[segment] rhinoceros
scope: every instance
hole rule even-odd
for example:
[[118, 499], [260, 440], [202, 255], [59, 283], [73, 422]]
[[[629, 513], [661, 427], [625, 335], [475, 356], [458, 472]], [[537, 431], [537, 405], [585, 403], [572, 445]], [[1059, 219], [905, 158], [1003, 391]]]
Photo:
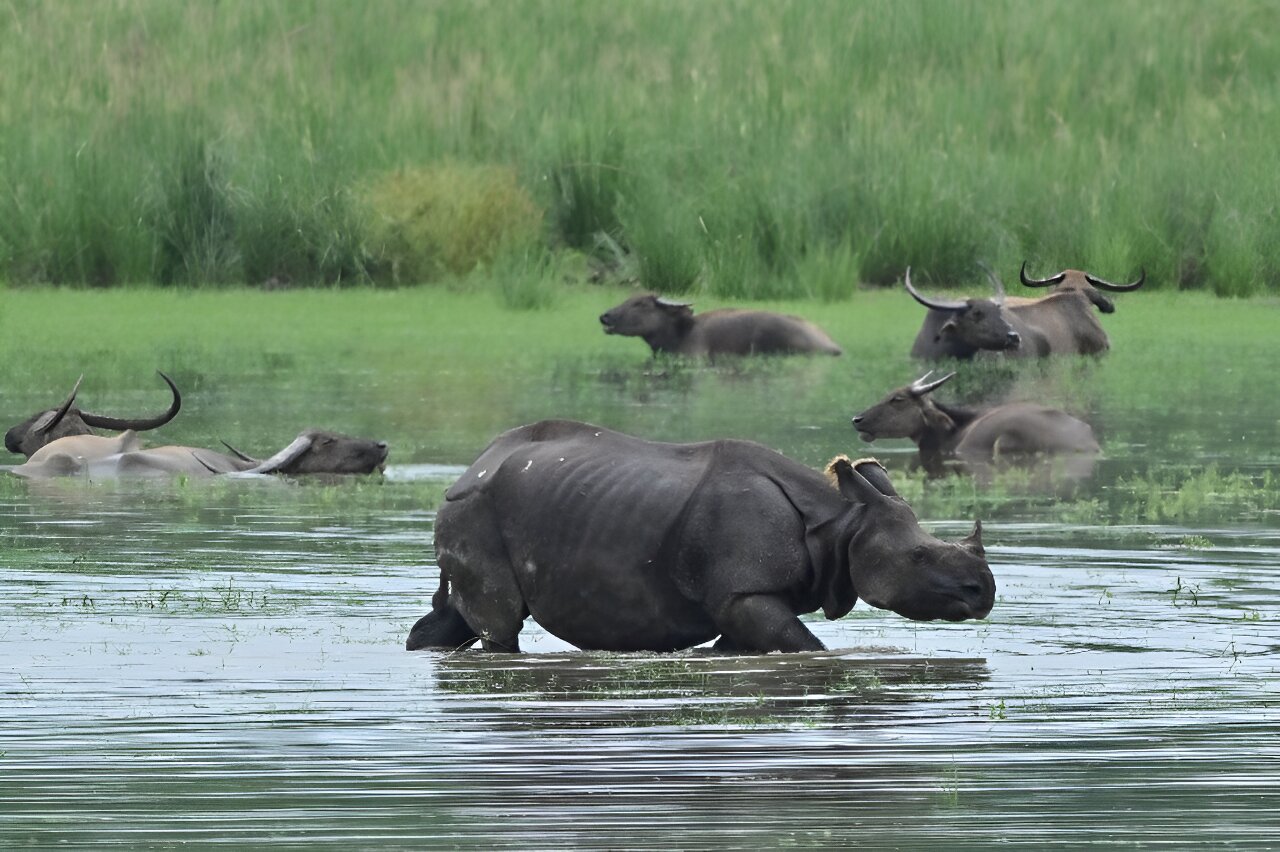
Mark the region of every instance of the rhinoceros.
[[843, 351], [821, 328], [803, 318], [766, 311], [735, 309], [720, 309], [694, 315], [691, 304], [671, 301], [654, 294], [640, 294], [632, 297], [601, 315], [599, 319], [607, 334], [642, 337], [654, 353], [670, 353], [687, 356], [712, 358], [723, 355], [790, 354], [817, 354], [840, 355]]
[[412, 627], [406, 648], [464, 648], [479, 639], [486, 650], [516, 652], [523, 620], [530, 614], [547, 631], [579, 648], [618, 651], [673, 651], [719, 638], [716, 649], [735, 652], [810, 651], [824, 646], [796, 616], [820, 609], [829, 620], [848, 614], [858, 598], [915, 620], [984, 618], [994, 605], [995, 584], [982, 546], [980, 521], [968, 537], [951, 544], [926, 533], [877, 461], [837, 458], [827, 467], [830, 478], [756, 443], [730, 439], [691, 444], [658, 443], [575, 421], [550, 420], [516, 428], [497, 437], [449, 490], [434, 525], [440, 580], [431, 611]]

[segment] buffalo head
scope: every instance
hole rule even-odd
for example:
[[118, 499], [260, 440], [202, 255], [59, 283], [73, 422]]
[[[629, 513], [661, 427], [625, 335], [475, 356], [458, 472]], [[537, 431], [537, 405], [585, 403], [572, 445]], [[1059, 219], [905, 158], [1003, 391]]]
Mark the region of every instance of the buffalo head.
[[230, 447], [242, 460], [254, 464], [243, 472], [252, 473], [315, 474], [319, 473], [340, 474], [367, 474], [384, 466], [388, 451], [386, 442], [353, 437], [337, 433], [318, 430], [307, 430], [299, 435], [292, 443], [271, 457], [260, 462]]
[[615, 334], [627, 336], [638, 336], [646, 339], [670, 333], [672, 329], [691, 322], [693, 315], [691, 303], [683, 303], [667, 300], [654, 294], [640, 294], [632, 297], [602, 314], [599, 318], [606, 334]]
[[181, 395], [173, 381], [161, 371], [159, 375], [171, 389], [172, 401], [168, 410], [159, 416], [140, 418], [116, 418], [84, 411], [73, 406], [82, 378], [77, 381], [70, 394], [59, 407], [35, 414], [8, 430], [5, 436], [5, 446], [11, 452], [30, 456], [49, 442], [63, 437], [92, 434], [91, 427], [120, 431], [131, 429], [137, 431], [150, 430], [166, 424], [176, 416], [181, 407]]
[[909, 267], [904, 278], [905, 287], [915, 300], [927, 308], [945, 314], [946, 318], [937, 329], [935, 343], [950, 338], [974, 350], [1004, 350], [1017, 348], [1021, 343], [1021, 337], [1008, 320], [1003, 309], [1004, 293], [997, 279], [991, 278], [998, 292], [995, 299], [972, 298], [963, 300], [944, 300], [927, 298], [912, 286]]
[[864, 441], [871, 442], [878, 438], [908, 438], [918, 441], [926, 432], [949, 433], [955, 428], [949, 417], [928, 399], [927, 395], [957, 375], [953, 372], [931, 382], [932, 370], [909, 385], [893, 390], [879, 402], [852, 418], [852, 423]]
[[921, 528], [911, 507], [896, 493], [883, 467], [873, 460], [854, 462], [840, 456], [827, 467], [844, 498], [866, 507], [848, 543], [850, 578], [857, 596], [873, 606], [893, 611], [912, 620], [961, 620], [986, 617], [994, 604], [995, 582], [987, 562], [981, 539], [981, 521], [976, 522], [972, 534], [956, 542], [939, 540]]
[[1132, 283], [1121, 285], [1114, 284], [1085, 272], [1077, 270], [1065, 270], [1053, 276], [1043, 279], [1032, 279], [1027, 276], [1025, 260], [1020, 271], [1020, 280], [1025, 286], [1039, 288], [1052, 287], [1054, 292], [1064, 292], [1071, 291], [1080, 292], [1103, 313], [1111, 313], [1115, 311], [1114, 303], [1099, 290], [1107, 290], [1113, 292], [1129, 292], [1140, 288], [1145, 281], [1145, 269], [1141, 270], [1139, 278]]

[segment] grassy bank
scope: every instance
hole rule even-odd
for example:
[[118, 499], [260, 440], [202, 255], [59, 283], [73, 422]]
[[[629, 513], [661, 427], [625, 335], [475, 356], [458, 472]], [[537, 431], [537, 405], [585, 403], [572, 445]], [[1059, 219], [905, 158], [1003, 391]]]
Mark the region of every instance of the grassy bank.
[[0, 18], [0, 152], [0, 277], [20, 283], [300, 286], [357, 283], [400, 285], [463, 277], [494, 286], [509, 276], [538, 276], [547, 288], [591, 274], [640, 279], [654, 288], [742, 298], [845, 298], [853, 281], [886, 285], [909, 264], [930, 283], [976, 281], [975, 259], [993, 261], [1008, 277], [1025, 256], [1042, 275], [1073, 265], [1119, 280], [1145, 266], [1152, 287], [1243, 294], [1276, 291], [1280, 266], [1273, 143], [1279, 134], [1280, 43], [1273, 39], [1280, 13], [1271, 3], [883, 2], [499, 2], [117, 2], [16, 2]]

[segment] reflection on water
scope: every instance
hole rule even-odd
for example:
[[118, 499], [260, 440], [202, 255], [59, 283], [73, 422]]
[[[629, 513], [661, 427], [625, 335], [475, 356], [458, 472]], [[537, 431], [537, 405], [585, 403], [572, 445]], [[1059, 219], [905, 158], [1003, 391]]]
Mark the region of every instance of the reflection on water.
[[[383, 480], [312, 485], [279, 481], [0, 484], [0, 844], [166, 846], [189, 842], [279, 846], [551, 848], [571, 847], [975, 846], [991, 844], [1266, 845], [1275, 840], [1280, 781], [1280, 713], [1275, 700], [1280, 518], [1197, 527], [1068, 524], [1041, 514], [989, 523], [984, 534], [1000, 593], [989, 620], [975, 624], [920, 624], [859, 605], [846, 619], [809, 623], [832, 652], [794, 656], [618, 655], [576, 652], [531, 624], [524, 633], [529, 655], [404, 653], [402, 640], [436, 585], [430, 526], [442, 491], [497, 429], [445, 420], [437, 447], [408, 427], [391, 436], [392, 464]], [[508, 424], [560, 412], [668, 439], [746, 434], [814, 464], [857, 444], [846, 417], [856, 407], [834, 376], [871, 367], [823, 363], [695, 371], [683, 366], [596, 369], [568, 360], [509, 400]], [[1102, 495], [1120, 478], [1173, 461], [1212, 413], [1192, 410], [1160, 439], [1142, 440], [1137, 417], [1081, 390], [1081, 398], [1105, 420], [1104, 459], [1083, 492]], [[1215, 444], [1213, 452], [1274, 470], [1278, 461], [1262, 427], [1243, 444]], [[326, 394], [301, 394], [272, 417], [361, 431], [361, 426], [307, 410]], [[973, 520], [923, 518], [937, 536], [963, 536]], [[905, 445], [878, 454], [894, 468], [915, 450]], [[270, 406], [246, 396], [250, 417]], [[888, 386], [880, 374], [859, 383]]]

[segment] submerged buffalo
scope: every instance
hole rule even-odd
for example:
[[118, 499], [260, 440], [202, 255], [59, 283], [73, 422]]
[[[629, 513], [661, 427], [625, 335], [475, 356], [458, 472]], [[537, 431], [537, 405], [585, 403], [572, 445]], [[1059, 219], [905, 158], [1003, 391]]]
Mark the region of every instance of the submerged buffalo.
[[1018, 357], [1037, 357], [1066, 354], [1097, 354], [1109, 350], [1109, 339], [1092, 308], [1096, 306], [1104, 312], [1114, 312], [1114, 305], [1099, 291], [1099, 287], [1121, 292], [1137, 289], [1145, 281], [1145, 273], [1133, 284], [1115, 285], [1085, 273], [1069, 270], [1042, 281], [1027, 278], [1024, 264], [1020, 278], [1027, 286], [1054, 287], [1053, 291], [1041, 298], [1007, 298], [1000, 280], [991, 270], [984, 267], [996, 293], [993, 299], [943, 300], [924, 296], [912, 286], [908, 268], [904, 281], [907, 291], [929, 311], [912, 347], [912, 357], [931, 359], [946, 358], [968, 359], [983, 351], [995, 351]]
[[651, 347], [653, 354], [669, 353], [693, 357], [714, 357], [722, 355], [786, 354], [817, 354], [840, 355], [843, 351], [821, 328], [803, 318], [764, 311], [735, 309], [718, 309], [695, 315], [690, 303], [673, 302], [652, 294], [643, 294], [632, 297], [601, 315], [600, 320], [606, 333], [641, 337]]
[[982, 409], [971, 409], [940, 403], [929, 395], [953, 377], [952, 373], [930, 382], [929, 373], [909, 385], [892, 391], [875, 405], [852, 418], [852, 423], [864, 440], [870, 442], [878, 438], [909, 438], [918, 446], [922, 466], [931, 474], [941, 474], [945, 457], [957, 457], [967, 461], [986, 462], [1001, 458], [1047, 454], [1097, 454], [1099, 446], [1088, 424], [1062, 411], [1031, 403], [1013, 403]]
[[77, 381], [70, 394], [59, 407], [35, 414], [8, 430], [5, 437], [5, 446], [11, 452], [30, 457], [42, 447], [52, 441], [69, 436], [93, 436], [92, 428], [143, 431], [157, 428], [169, 422], [178, 414], [181, 407], [181, 395], [175, 383], [163, 372], [158, 373], [169, 387], [172, 397], [169, 410], [155, 417], [119, 418], [87, 412], [73, 406], [83, 377]]
[[655, 443], [580, 422], [549, 420], [517, 428], [498, 436], [448, 491], [434, 528], [441, 582], [430, 612], [412, 627], [406, 648], [461, 648], [480, 640], [486, 650], [516, 652], [523, 620], [530, 614], [547, 631], [582, 649], [670, 652], [719, 638], [716, 649], [735, 652], [808, 651], [824, 647], [796, 616], [821, 608], [828, 620], [848, 614], [858, 598], [915, 620], [984, 618], [993, 606], [995, 583], [985, 558], [979, 522], [970, 536], [952, 544], [925, 533], [877, 461], [836, 458], [827, 469], [836, 482], [761, 445], [732, 439], [693, 444]]
[[[27, 478], [43, 478], [80, 475], [95, 478], [181, 474], [197, 476], [237, 473], [280, 474], [365, 474], [381, 468], [387, 456], [387, 443], [318, 430], [309, 430], [302, 433], [287, 447], [265, 460], [258, 460], [233, 450], [234, 456], [202, 448], [182, 446], [165, 446], [142, 449], [135, 432], [128, 431], [112, 439], [90, 436], [68, 437], [49, 444], [32, 456], [26, 464], [9, 468], [10, 473]], [[79, 452], [85, 439], [92, 437], [97, 441], [87, 454]]]

